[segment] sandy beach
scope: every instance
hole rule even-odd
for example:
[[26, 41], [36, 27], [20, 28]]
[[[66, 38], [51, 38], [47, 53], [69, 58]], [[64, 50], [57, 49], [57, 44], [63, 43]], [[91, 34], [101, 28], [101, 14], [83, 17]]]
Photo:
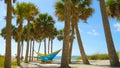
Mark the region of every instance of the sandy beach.
[[[110, 67], [109, 60], [90, 60], [90, 65], [86, 65], [81, 62], [83, 61], [77, 61], [73, 60], [71, 64], [68, 64], [73, 68], [120, 68], [120, 67]], [[29, 64], [25, 63], [21, 63], [21, 67], [18, 68], [56, 68], [60, 67], [60, 61], [54, 61], [50, 64], [41, 64], [37, 62], [30, 62]]]

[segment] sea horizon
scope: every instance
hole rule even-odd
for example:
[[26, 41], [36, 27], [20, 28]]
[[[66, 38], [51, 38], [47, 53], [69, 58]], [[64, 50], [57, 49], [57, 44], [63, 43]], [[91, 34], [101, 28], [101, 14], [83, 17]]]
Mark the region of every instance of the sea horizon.
[[[57, 56], [52, 60], [61, 60], [62, 56]], [[72, 56], [71, 59], [81, 58], [80, 57], [80, 56]]]

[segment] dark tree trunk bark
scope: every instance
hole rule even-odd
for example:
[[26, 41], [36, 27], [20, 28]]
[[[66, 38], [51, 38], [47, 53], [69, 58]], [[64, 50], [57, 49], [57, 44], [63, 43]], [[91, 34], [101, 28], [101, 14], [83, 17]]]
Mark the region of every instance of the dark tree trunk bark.
[[27, 31], [27, 44], [26, 51], [25, 62], [27, 63], [28, 62], [28, 58], [29, 48], [29, 39], [30, 27], [30, 21], [28, 19]]
[[34, 41], [33, 39], [33, 43], [32, 52], [32, 61], [34, 61]]
[[79, 31], [77, 22], [75, 25], [75, 27], [77, 39], [79, 46], [80, 51], [82, 59], [84, 64], [90, 64], [85, 53], [82, 42]]
[[72, 34], [70, 38], [70, 42], [69, 51], [69, 63], [71, 63], [72, 50], [74, 38], [74, 25], [72, 25]]
[[46, 57], [46, 39], [44, 39], [44, 53]]
[[7, 12], [6, 25], [6, 35], [7, 33], [6, 38], [6, 46], [5, 57], [4, 68], [11, 68], [11, 26], [12, 12], [12, 5], [11, 0], [6, 0], [7, 8]]
[[63, 47], [62, 53], [61, 66], [60, 68], [70, 68], [68, 58], [68, 52], [69, 46], [70, 32], [70, 0], [65, 0], [65, 21], [64, 34]]
[[53, 39], [51, 39], [51, 54], [53, 51]]
[[38, 52], [40, 52], [41, 42], [41, 40], [39, 43]]
[[30, 52], [29, 59], [29, 63], [31, 61], [31, 57], [32, 53], [31, 55], [32, 49], [32, 39], [30, 42]]
[[48, 53], [49, 55], [50, 47], [50, 39], [49, 37], [48, 44]]
[[21, 38], [22, 26], [22, 21], [20, 21], [20, 26], [19, 24], [17, 35], [18, 33], [18, 42], [17, 55], [17, 65], [20, 66], [20, 44]]
[[[42, 41], [39, 42], [38, 53], [40, 52], [41, 42]], [[37, 61], [39, 58], [40, 57], [37, 57]]]
[[23, 46], [24, 48], [23, 39], [21, 42], [21, 60], [23, 60]]
[[105, 5], [105, 1], [103, 0], [99, 0], [100, 2], [100, 7], [102, 16], [103, 24], [105, 35], [106, 40], [107, 44], [108, 52], [110, 61], [110, 65], [113, 66], [120, 66], [119, 60], [117, 55], [116, 52], [113, 41], [111, 33], [110, 29], [111, 31], [110, 27], [107, 15]]

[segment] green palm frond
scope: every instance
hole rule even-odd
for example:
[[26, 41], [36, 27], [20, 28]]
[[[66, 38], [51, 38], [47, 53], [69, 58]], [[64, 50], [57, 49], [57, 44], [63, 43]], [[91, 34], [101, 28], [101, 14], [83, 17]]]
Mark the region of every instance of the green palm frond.
[[[92, 0], [71, 0], [71, 4], [70, 2], [71, 6], [71, 22], [74, 23], [79, 21], [79, 19], [84, 20], [86, 21], [89, 16], [91, 16], [94, 11], [93, 8], [90, 8], [90, 4], [92, 3]], [[64, 8], [65, 4], [64, 6], [64, 0], [63, 1], [59, 1], [55, 3], [55, 14], [58, 18], [59, 21], [64, 21], [64, 20], [65, 6]]]
[[117, 18], [117, 20], [120, 20], [120, 0], [107, 0], [106, 3], [106, 10], [108, 14], [108, 16], [113, 18]]
[[55, 3], [55, 7], [56, 11], [55, 9], [55, 15], [58, 16], [58, 20], [63, 21], [64, 19], [64, 14], [65, 10], [64, 3], [62, 2], [57, 2]]
[[86, 21], [89, 16], [91, 16], [94, 11], [92, 8], [87, 8], [85, 9], [84, 9], [79, 17], [81, 19]]

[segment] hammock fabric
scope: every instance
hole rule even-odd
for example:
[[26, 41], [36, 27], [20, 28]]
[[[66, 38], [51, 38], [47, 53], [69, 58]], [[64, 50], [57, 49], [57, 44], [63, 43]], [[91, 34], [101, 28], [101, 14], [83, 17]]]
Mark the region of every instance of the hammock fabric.
[[39, 60], [40, 58], [42, 62], [51, 61], [52, 61], [55, 56], [59, 53], [61, 49], [59, 50], [58, 50], [52, 53], [48, 54], [46, 54], [46, 55], [41, 53], [37, 53], [39, 58]]

